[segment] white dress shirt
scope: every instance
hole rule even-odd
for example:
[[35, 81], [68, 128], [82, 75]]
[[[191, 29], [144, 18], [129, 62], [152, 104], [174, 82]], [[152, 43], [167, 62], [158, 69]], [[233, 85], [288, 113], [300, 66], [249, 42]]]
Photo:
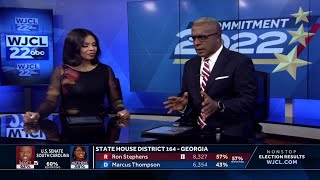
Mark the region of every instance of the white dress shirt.
[[[223, 46], [221, 44], [221, 46], [215, 53], [211, 55], [207, 58], [205, 59], [209, 59], [209, 66], [210, 72], [211, 72], [216, 62], [218, 57], [222, 50]], [[204, 62], [205, 58], [203, 57], [202, 56], [201, 61], [200, 74], [202, 74], [201, 73], [204, 66]], [[201, 86], [201, 85], [203, 81], [202, 75], [201, 75], [200, 76], [200, 88]]]

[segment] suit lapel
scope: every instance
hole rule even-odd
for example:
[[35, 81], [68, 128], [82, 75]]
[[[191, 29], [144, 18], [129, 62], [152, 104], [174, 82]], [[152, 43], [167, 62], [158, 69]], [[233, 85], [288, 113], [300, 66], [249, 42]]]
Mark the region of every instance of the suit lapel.
[[215, 78], [222, 72], [225, 66], [225, 65], [228, 61], [227, 57], [228, 51], [227, 49], [223, 47], [223, 48], [217, 59], [217, 60], [213, 68], [212, 69], [210, 76], [205, 88], [205, 92], [209, 92], [208, 91], [214, 83], [215, 82]]
[[196, 67], [192, 68], [195, 70], [193, 78], [196, 78], [191, 82], [195, 82], [196, 83], [195, 87], [198, 88], [199, 92], [200, 95], [200, 73], [201, 61], [201, 57], [197, 57], [194, 65]]

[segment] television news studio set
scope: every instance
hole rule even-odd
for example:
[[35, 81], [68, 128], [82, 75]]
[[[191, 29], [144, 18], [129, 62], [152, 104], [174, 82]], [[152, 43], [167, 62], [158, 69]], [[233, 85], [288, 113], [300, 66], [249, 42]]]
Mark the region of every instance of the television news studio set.
[[[319, 86], [318, 80], [320, 55], [317, 50], [320, 37], [320, 1], [316, 0], [283, 1], [273, 0], [196, 0], [156, 0], [152, 1], [136, 0], [101, 0], [83, 1], [71, 0], [67, 1], [57, 0], [44, 1], [34, 0], [0, 0], [0, 33], [1, 37], [0, 46], [1, 61], [0, 80], [0, 153], [3, 157], [0, 163], [1, 174], [11, 177], [18, 171], [31, 178], [35, 174], [45, 177], [55, 171], [51, 178], [68, 175], [78, 175], [83, 178], [121, 177], [125, 175], [142, 175], [148, 179], [171, 179], [183, 176], [192, 179], [216, 177], [230, 179], [251, 179], [259, 177], [270, 178], [277, 176], [304, 179], [317, 176], [320, 168], [318, 151], [320, 139]], [[257, 104], [254, 110], [254, 125], [255, 137], [250, 139], [229, 135], [219, 128], [209, 133], [194, 133], [193, 127], [182, 121], [179, 113], [168, 114], [163, 103], [169, 96], [177, 96], [181, 89], [183, 72], [185, 63], [196, 55], [193, 43], [189, 41], [193, 21], [204, 16], [218, 19], [222, 29], [223, 47], [241, 53], [251, 58], [254, 65], [257, 88]], [[112, 67], [122, 94], [125, 107], [131, 114], [129, 126], [119, 128], [114, 125], [115, 114], [111, 109], [103, 119], [92, 117], [82, 117], [70, 119], [69, 123], [75, 123], [72, 127], [64, 128], [58, 104], [54, 113], [36, 123], [24, 123], [24, 113], [28, 111], [36, 111], [46, 95], [51, 75], [55, 67], [63, 65], [63, 45], [68, 32], [75, 28], [87, 28], [97, 35], [101, 50], [100, 61]], [[110, 106], [106, 98], [105, 107]], [[68, 137], [64, 136], [62, 132], [68, 132]]]

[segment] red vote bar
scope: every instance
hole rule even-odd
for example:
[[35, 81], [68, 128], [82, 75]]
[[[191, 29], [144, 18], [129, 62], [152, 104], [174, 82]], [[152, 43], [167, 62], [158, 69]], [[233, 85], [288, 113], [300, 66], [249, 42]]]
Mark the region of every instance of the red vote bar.
[[142, 161], [149, 160], [209, 160], [218, 161], [216, 160], [223, 161], [246, 161], [250, 159], [251, 153], [202, 153], [204, 152], [196, 153], [143, 153], [131, 153], [133, 152], [127, 153], [113, 153], [108, 152], [104, 153], [97, 153], [95, 154], [96, 160], [103, 161], [110, 160], [114, 161], [119, 160], [119, 161], [134, 160], [144, 160]]

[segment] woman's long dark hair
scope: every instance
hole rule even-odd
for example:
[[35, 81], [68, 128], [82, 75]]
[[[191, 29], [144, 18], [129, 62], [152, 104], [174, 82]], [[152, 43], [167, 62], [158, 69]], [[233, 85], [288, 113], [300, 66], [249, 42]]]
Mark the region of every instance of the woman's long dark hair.
[[93, 36], [96, 42], [97, 50], [96, 56], [95, 57], [91, 62], [92, 65], [99, 63], [99, 61], [98, 57], [100, 56], [101, 52], [98, 39], [96, 35], [92, 32], [90, 30], [84, 29], [73, 29], [73, 30], [69, 32], [64, 42], [63, 55], [63, 63], [72, 66], [79, 66], [81, 63], [80, 48], [81, 48], [85, 38], [89, 35]]

